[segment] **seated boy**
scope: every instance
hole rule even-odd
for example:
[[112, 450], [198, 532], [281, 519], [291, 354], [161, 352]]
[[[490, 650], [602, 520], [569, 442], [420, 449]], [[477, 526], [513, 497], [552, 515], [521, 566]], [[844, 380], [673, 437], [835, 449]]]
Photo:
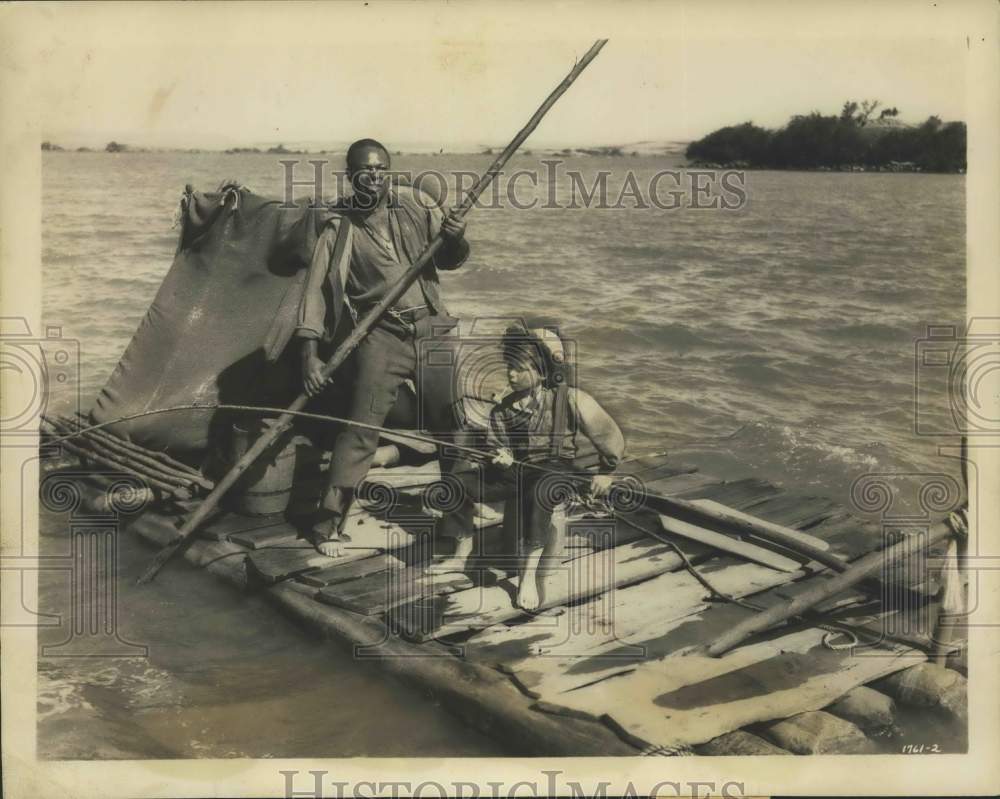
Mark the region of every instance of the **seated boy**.
[[569, 384], [562, 343], [553, 331], [512, 326], [504, 334], [502, 344], [510, 392], [491, 411], [487, 441], [495, 456], [484, 477], [486, 497], [479, 496], [469, 480], [466, 484], [466, 498], [458, 511], [442, 519], [441, 533], [457, 538], [455, 557], [436, 565], [433, 571], [462, 570], [472, 550], [474, 500], [506, 499], [505, 514], [516, 513], [516, 528], [523, 541], [524, 560], [515, 604], [527, 611], [534, 611], [544, 603], [543, 582], [538, 568], [547, 547], [551, 557], [558, 543], [551, 519], [569, 482], [558, 475], [582, 472], [574, 466], [579, 433], [591, 442], [599, 457], [600, 471], [589, 479], [589, 490], [596, 497], [604, 496], [613, 484], [612, 472], [625, 453], [625, 440], [616, 422], [588, 393]]

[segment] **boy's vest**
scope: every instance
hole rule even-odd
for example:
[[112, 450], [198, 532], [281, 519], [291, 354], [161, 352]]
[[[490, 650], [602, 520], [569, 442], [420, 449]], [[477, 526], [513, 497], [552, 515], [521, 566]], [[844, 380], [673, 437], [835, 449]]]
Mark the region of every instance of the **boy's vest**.
[[505, 404], [499, 409], [501, 421], [515, 459], [530, 462], [536, 462], [555, 459], [572, 460], [577, 456], [576, 423], [570, 404], [568, 387], [563, 383], [557, 389], [543, 388], [540, 395], [540, 405], [529, 412]]

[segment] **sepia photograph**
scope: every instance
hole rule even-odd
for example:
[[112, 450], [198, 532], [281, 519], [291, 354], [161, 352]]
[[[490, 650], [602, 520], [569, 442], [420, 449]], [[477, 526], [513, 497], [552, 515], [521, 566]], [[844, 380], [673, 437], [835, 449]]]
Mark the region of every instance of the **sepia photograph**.
[[245, 3], [27, 3], [0, 9], [2, 360], [4, 793], [17, 796], [746, 796], [764, 793], [956, 795], [997, 791], [997, 457], [1000, 429], [1000, 298], [997, 233], [999, 10], [991, 3], [677, 3]]

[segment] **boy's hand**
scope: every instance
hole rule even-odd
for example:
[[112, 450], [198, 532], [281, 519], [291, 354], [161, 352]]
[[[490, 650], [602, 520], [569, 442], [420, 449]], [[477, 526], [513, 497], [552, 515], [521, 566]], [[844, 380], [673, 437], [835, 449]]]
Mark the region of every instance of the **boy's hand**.
[[596, 498], [602, 498], [606, 496], [614, 483], [614, 478], [612, 475], [598, 474], [593, 477], [590, 483], [590, 493]]
[[492, 463], [505, 468], [512, 466], [514, 462], [513, 453], [508, 448], [502, 448], [495, 453], [492, 459]]

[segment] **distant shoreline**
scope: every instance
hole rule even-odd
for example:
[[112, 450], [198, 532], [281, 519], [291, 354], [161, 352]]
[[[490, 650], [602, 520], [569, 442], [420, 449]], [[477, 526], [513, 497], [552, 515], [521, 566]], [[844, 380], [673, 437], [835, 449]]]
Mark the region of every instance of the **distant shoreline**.
[[966, 168], [939, 171], [923, 169], [917, 164], [906, 162], [891, 163], [887, 165], [846, 164], [834, 167], [824, 166], [799, 166], [790, 167], [762, 165], [751, 165], [738, 162], [726, 164], [711, 162], [689, 161], [686, 167], [690, 169], [721, 170], [730, 170], [750, 172], [760, 171], [789, 172], [855, 173], [943, 174], [966, 175]]
[[[880, 166], [852, 164], [835, 167], [820, 166], [810, 167], [805, 166], [785, 167], [746, 164], [741, 162], [725, 163], [694, 161], [677, 152], [630, 152], [615, 156], [582, 151], [562, 152], [537, 151], [517, 154], [523, 157], [556, 158], [614, 158], [633, 159], [670, 158], [677, 168], [688, 170], [763, 172], [865, 174], [949, 174], [965, 176], [965, 168], [951, 171], [936, 171], [921, 169], [919, 165], [903, 163]], [[99, 149], [85, 148], [73, 149], [57, 147], [44, 150], [48, 153], [104, 155], [116, 156], [123, 155], [188, 154], [193, 155], [276, 155], [299, 156], [345, 156], [341, 151], [288, 151], [281, 153], [269, 153], [263, 150], [241, 150], [237, 152], [209, 149], [159, 148], [137, 148], [109, 153]], [[393, 157], [487, 157], [486, 153], [467, 151], [446, 151], [438, 153], [395, 151]]]
[[[199, 154], [308, 156], [315, 155], [345, 156], [346, 149], [325, 149], [286, 147], [282, 145], [267, 147], [196, 148], [135, 146], [113, 141], [102, 147], [71, 147], [44, 140], [40, 145], [43, 152], [83, 152], [109, 154], [134, 153], [176, 153]], [[522, 148], [516, 154], [520, 156], [558, 157], [625, 157], [670, 156], [683, 158], [687, 142], [648, 143], [644, 142], [633, 145]], [[502, 148], [480, 147], [476, 149], [409, 149], [403, 148], [391, 150], [391, 156], [422, 156], [433, 157], [456, 156], [495, 156]]]

